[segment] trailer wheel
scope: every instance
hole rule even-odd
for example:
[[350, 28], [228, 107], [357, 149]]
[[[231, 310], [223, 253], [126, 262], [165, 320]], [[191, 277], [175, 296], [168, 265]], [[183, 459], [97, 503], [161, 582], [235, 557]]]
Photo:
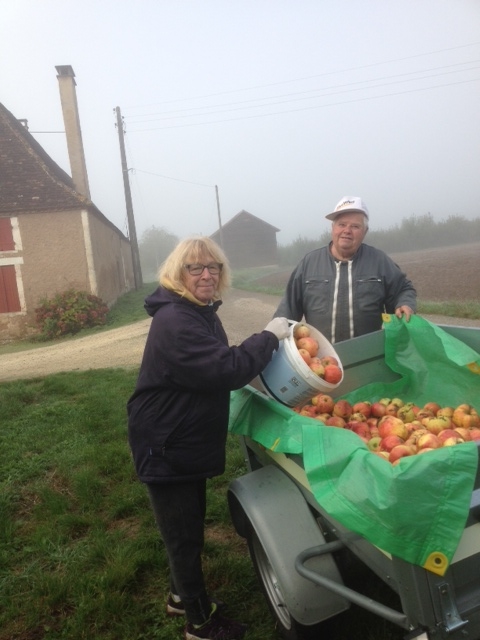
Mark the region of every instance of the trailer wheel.
[[250, 556], [263, 592], [270, 610], [277, 623], [277, 628], [285, 640], [311, 640], [315, 638], [318, 640], [321, 636], [322, 623], [309, 626], [302, 625], [294, 620], [291, 616], [284, 599], [277, 577], [273, 568], [269, 561], [264, 548], [253, 527], [248, 526], [247, 539]]

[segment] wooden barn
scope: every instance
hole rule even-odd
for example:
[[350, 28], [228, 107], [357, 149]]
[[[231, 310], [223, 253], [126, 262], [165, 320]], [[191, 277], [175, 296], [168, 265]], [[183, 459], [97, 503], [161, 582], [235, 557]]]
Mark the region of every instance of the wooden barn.
[[222, 231], [218, 230], [210, 237], [222, 246], [233, 268], [243, 268], [273, 265], [277, 264], [277, 245], [276, 234], [281, 230], [246, 211], [242, 210], [229, 221], [222, 226]]

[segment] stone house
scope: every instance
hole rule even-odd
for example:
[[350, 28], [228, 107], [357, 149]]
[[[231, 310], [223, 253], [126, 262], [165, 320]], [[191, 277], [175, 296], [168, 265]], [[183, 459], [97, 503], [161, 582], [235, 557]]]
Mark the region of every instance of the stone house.
[[136, 287], [135, 283], [130, 242], [121, 231], [112, 224], [89, 198], [88, 187], [81, 189], [73, 178], [60, 168], [29, 132], [27, 127], [0, 103], [0, 340], [18, 339], [33, 331], [36, 308], [40, 300], [72, 288], [97, 295], [110, 306], [119, 296]]

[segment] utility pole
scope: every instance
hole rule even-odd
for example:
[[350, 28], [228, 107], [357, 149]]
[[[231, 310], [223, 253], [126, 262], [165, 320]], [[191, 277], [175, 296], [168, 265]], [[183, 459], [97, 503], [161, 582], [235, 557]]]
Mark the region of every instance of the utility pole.
[[216, 196], [219, 225], [219, 226], [220, 245], [224, 252], [225, 250], [223, 236], [223, 229], [221, 219], [220, 207], [219, 196], [218, 187], [219, 186], [215, 185]]
[[117, 127], [118, 131], [121, 157], [121, 161], [125, 196], [129, 236], [131, 248], [135, 287], [136, 290], [140, 289], [143, 285], [142, 275], [135, 223], [129, 179], [128, 170], [126, 159], [124, 139], [124, 128], [120, 108], [116, 106]]

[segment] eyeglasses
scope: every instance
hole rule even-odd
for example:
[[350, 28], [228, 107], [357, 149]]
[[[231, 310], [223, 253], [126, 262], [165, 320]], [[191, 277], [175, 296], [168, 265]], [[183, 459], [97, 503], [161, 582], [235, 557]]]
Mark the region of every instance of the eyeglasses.
[[187, 264], [183, 267], [188, 271], [190, 275], [197, 276], [202, 274], [206, 268], [211, 275], [218, 275], [222, 270], [224, 264], [214, 262], [207, 265], [200, 264], [194, 263], [196, 264]]

